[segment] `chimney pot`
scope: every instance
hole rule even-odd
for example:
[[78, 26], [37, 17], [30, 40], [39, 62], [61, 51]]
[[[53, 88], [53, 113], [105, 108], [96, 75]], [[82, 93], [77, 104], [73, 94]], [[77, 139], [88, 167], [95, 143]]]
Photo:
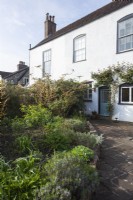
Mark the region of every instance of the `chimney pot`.
[[54, 20], [55, 16], [52, 16], [52, 22], [54, 22]]
[[46, 22], [49, 18], [49, 13], [46, 13]]

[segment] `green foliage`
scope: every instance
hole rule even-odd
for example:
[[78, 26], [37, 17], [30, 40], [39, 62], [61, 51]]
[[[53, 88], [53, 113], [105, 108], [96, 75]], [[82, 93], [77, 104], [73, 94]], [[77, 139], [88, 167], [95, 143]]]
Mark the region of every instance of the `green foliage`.
[[87, 124], [86, 120], [81, 119], [83, 120], [71, 118], [69, 119], [65, 119], [64, 123], [64, 127], [68, 128], [66, 129], [71, 129], [75, 131], [75, 132], [79, 131], [77, 132], [85, 132], [87, 129]]
[[129, 63], [124, 63], [124, 62], [120, 64], [118, 62], [117, 65], [113, 65], [108, 67], [108, 68], [102, 70], [98, 70], [98, 72], [92, 73], [92, 77], [96, 82], [96, 84], [94, 84], [98, 87], [103, 86], [108, 86], [110, 88], [111, 92], [108, 102], [107, 109], [110, 114], [110, 117], [113, 113], [114, 108], [115, 96], [116, 92], [118, 92], [117, 88], [118, 88], [120, 84], [125, 83], [133, 84], [133, 64]]
[[123, 71], [120, 72], [120, 77], [123, 81], [123, 82], [132, 84], [133, 82], [133, 64], [129, 64], [125, 66]]
[[34, 99], [36, 104], [40, 104], [47, 108], [48, 108], [50, 103], [54, 101], [56, 99], [55, 86], [55, 81], [53, 81], [48, 77], [47, 77], [43, 80], [39, 80], [29, 88], [32, 95]]
[[[118, 80], [118, 84], [120, 84], [119, 81], [119, 77], [121, 80], [121, 82], [126, 83], [133, 83], [133, 64], [129, 63], [124, 63], [124, 62], [120, 64], [118, 62], [117, 65], [113, 65], [108, 67], [108, 68], [102, 70], [98, 70], [98, 72], [94, 73], [92, 73], [92, 77], [95, 81], [96, 79], [96, 86], [104, 86], [102, 85], [109, 86], [109, 88], [112, 84], [116, 84], [117, 82]], [[117, 81], [115, 79], [114, 81], [114, 76], [117, 76]]]
[[17, 137], [15, 141], [15, 145], [19, 153], [24, 154], [29, 153], [30, 150], [33, 146], [32, 142], [30, 137], [26, 135], [22, 135], [18, 137]]
[[89, 161], [94, 158], [94, 151], [86, 147], [81, 145], [82, 146], [76, 146], [76, 147], [72, 149], [71, 153], [76, 156], [81, 157], [81, 159], [88, 161]]
[[15, 117], [12, 121], [11, 125], [13, 132], [18, 132], [16, 133], [20, 132], [23, 132], [25, 130], [26, 126], [24, 119], [22, 118]]
[[8, 117], [3, 117], [0, 121], [0, 131], [1, 133], [5, 133], [5, 134], [11, 131], [11, 119], [7, 118]]
[[8, 98], [8, 94], [6, 90], [6, 86], [5, 82], [0, 80], [0, 120], [6, 115], [6, 111]]
[[52, 116], [51, 112], [47, 109], [43, 107], [40, 104], [38, 105], [21, 106], [21, 110], [23, 113], [23, 118], [16, 118], [12, 120], [12, 128], [14, 132], [21, 132], [25, 130], [23, 129], [32, 128], [44, 128], [51, 120], [52, 122]]
[[[86, 159], [84, 161], [81, 157], [81, 155], [77, 154], [76, 155], [70, 151], [70, 152], [57, 153], [53, 155], [51, 159], [50, 158], [45, 166], [45, 168], [46, 174], [45, 174], [47, 182], [46, 184], [41, 191], [41, 193], [44, 199], [50, 200], [54, 200], [56, 199], [60, 200], [71, 199], [79, 200], [85, 199], [88, 195], [88, 193], [94, 190], [98, 183], [98, 176], [96, 171], [94, 167], [87, 164]], [[86, 149], [83, 154], [85, 155]]]
[[30, 90], [26, 89], [19, 85], [14, 85], [8, 84], [6, 85], [6, 89], [8, 96], [8, 100], [9, 98], [7, 105], [7, 109], [6, 116], [10, 118], [15, 118], [16, 116], [21, 117], [22, 115], [22, 113], [20, 109], [21, 105], [22, 104], [23, 104], [27, 105], [32, 103], [33, 101], [32, 97], [30, 93]]
[[47, 134], [46, 135], [44, 141], [44, 146], [51, 150], [52, 151], [56, 150], [57, 151], [68, 150], [70, 147], [70, 141], [71, 141], [69, 137], [68, 136], [63, 134], [59, 129], [58, 131], [54, 131]]
[[28, 157], [16, 159], [12, 164], [12, 165], [5, 162], [3, 158], [0, 159], [0, 180], [1, 184], [0, 191], [0, 199], [7, 200], [15, 199], [18, 200], [35, 200], [38, 194], [40, 185], [43, 184], [44, 180], [45, 179], [41, 179], [41, 177], [40, 168], [38, 164], [40, 162], [39, 155], [34, 154], [33, 156], [32, 152]]
[[97, 135], [89, 132], [87, 133], [83, 132], [85, 133], [77, 132], [72, 132], [72, 131], [68, 133], [70, 138], [72, 139], [72, 145], [76, 146], [78, 145], [82, 145], [89, 148], [94, 149], [96, 146], [101, 144], [103, 140], [103, 136], [102, 135], [100, 136]]
[[112, 68], [110, 67], [106, 68], [108, 69], [101, 70], [103, 71], [98, 70], [98, 72], [94, 73], [92, 73], [92, 77], [95, 81], [96, 79], [96, 86], [104, 86], [102, 85], [106, 86], [110, 86], [110, 85], [113, 81], [113, 75]]
[[52, 117], [51, 112], [47, 109], [43, 107], [39, 104], [40, 105], [30, 105], [27, 107], [28, 106], [23, 106], [22, 105], [21, 110], [24, 114], [24, 116], [23, 117], [27, 127], [30, 128], [30, 127], [34, 128], [39, 127], [43, 127], [50, 121]]
[[46, 80], [40, 80], [33, 85], [31, 89], [32, 95], [34, 98], [37, 104], [39, 104], [41, 103], [44, 107], [49, 108], [50, 108], [53, 114], [65, 117], [69, 116], [84, 110], [84, 100], [83, 98], [86, 88], [85, 84], [82, 84], [73, 80], [68, 80], [60, 79], [56, 81], [53, 81], [48, 78], [44, 79]]

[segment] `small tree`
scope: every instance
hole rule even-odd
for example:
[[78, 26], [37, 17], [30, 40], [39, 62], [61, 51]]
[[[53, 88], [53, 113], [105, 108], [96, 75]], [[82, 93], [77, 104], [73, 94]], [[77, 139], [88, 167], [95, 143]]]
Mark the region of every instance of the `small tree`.
[[87, 89], [85, 84], [77, 82], [71, 79], [69, 80], [60, 79], [56, 81], [53, 81], [48, 77], [43, 80], [40, 80], [35, 83], [31, 88], [31, 92], [34, 98], [36, 103], [39, 104], [43, 105], [44, 107], [48, 108], [52, 111], [54, 115], [57, 115], [66, 117], [75, 114], [80, 112], [78, 111], [83, 111], [84, 109], [84, 94], [86, 89]]

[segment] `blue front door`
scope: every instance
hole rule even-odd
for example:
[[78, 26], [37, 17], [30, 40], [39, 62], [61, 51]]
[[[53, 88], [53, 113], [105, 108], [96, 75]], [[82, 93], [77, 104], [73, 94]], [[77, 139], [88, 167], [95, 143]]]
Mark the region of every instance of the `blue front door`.
[[100, 88], [99, 97], [99, 102], [100, 100], [99, 104], [100, 108], [99, 111], [100, 109], [100, 115], [105, 116], [109, 116], [108, 106], [110, 95], [110, 90], [106, 87], [102, 87], [104, 88]]

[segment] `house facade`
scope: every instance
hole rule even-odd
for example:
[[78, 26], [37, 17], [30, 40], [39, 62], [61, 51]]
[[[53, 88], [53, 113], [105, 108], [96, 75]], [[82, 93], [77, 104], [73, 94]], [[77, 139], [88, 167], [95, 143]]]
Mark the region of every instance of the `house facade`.
[[[112, 2], [86, 16], [67, 26], [60, 30], [56, 31], [56, 25], [54, 21], [54, 16], [46, 15], [45, 27], [45, 39], [43, 40], [34, 47], [30, 49], [30, 84], [33, 84], [37, 79], [45, 77], [46, 75], [50, 75], [52, 79], [58, 79], [62, 77], [69, 79], [71, 78], [80, 81], [86, 81], [90, 87], [94, 88], [94, 82], [91, 77], [91, 73], [105, 68], [114, 64], [125, 62], [133, 63], [133, 1], [119, 1], [115, 2]], [[89, 89], [85, 99], [86, 109], [87, 114], [91, 114], [93, 110], [103, 116], [108, 116], [107, 108], [109, 89], [105, 86], [91, 90]], [[114, 106], [114, 110], [112, 118], [116, 118], [121, 121], [128, 121], [133, 122], [133, 91], [132, 86], [126, 86], [126, 93], [129, 97], [124, 103], [123, 99], [124, 89], [120, 87], [121, 93], [121, 97], [119, 90], [116, 96], [116, 100]]]

